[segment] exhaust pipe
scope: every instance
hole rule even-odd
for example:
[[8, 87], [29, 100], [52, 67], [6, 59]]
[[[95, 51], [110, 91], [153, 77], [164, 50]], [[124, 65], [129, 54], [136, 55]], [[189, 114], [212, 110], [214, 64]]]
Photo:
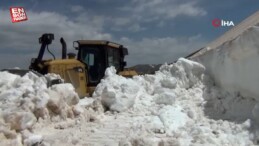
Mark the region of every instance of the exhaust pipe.
[[60, 41], [62, 46], [62, 59], [66, 59], [67, 50], [67, 46], [65, 40], [61, 37]]

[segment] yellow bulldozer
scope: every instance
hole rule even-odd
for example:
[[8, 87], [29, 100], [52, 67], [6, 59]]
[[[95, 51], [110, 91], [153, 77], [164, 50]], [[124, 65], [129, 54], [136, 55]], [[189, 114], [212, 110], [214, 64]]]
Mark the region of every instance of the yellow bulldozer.
[[[39, 43], [42, 44], [37, 58], [32, 58], [31, 63], [29, 69], [35, 71], [40, 74], [54, 73], [59, 75], [63, 78], [65, 82], [70, 83], [74, 86], [76, 91], [80, 97], [91, 96], [95, 89], [95, 88], [104, 76], [105, 71], [107, 67], [114, 66], [119, 74], [123, 76], [130, 77], [137, 75], [136, 71], [125, 68], [126, 64], [124, 58], [128, 53], [128, 49], [122, 45], [108, 41], [102, 40], [79, 40], [73, 42], [73, 46], [77, 51], [77, 55], [73, 53], [67, 53], [67, 46], [65, 41], [62, 37], [60, 40], [62, 47], [62, 59], [55, 59], [55, 56], [49, 51], [48, 47], [54, 39], [54, 34], [47, 33], [42, 35], [39, 39]], [[46, 49], [53, 55], [54, 59], [43, 60], [43, 56]], [[59, 81], [53, 80], [51, 84], [55, 84]]]

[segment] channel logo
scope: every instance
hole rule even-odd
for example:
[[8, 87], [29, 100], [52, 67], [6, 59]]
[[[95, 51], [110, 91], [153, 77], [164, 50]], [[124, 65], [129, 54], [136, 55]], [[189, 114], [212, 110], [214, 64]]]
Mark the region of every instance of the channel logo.
[[218, 27], [228, 27], [235, 26], [233, 21], [229, 21], [221, 19], [215, 18], [217, 19], [213, 19], [212, 22], [213, 27], [217, 28]]
[[28, 20], [25, 10], [23, 7], [11, 7], [10, 10], [10, 12], [12, 23], [14, 23]]

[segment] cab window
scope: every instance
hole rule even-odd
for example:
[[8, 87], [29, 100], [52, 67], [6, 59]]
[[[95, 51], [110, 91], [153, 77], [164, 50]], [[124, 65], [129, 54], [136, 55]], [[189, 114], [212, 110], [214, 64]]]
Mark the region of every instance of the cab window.
[[94, 54], [92, 53], [88, 53], [90, 54], [86, 54], [84, 60], [84, 61], [87, 65], [92, 66], [94, 65]]
[[120, 70], [120, 54], [119, 49], [113, 48], [108, 48], [108, 66], [111, 67], [109, 66], [114, 66], [118, 72], [119, 68]]
[[80, 60], [85, 63], [87, 68], [86, 68], [88, 72], [88, 85], [90, 86], [94, 86], [98, 84], [104, 75], [105, 67], [105, 54], [103, 48], [104, 47], [96, 46], [81, 46], [80, 55]]

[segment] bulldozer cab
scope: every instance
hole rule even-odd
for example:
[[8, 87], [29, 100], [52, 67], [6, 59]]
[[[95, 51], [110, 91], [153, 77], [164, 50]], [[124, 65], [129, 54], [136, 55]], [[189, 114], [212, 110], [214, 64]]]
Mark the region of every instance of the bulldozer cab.
[[[54, 39], [54, 34], [46, 34], [48, 33], [42, 35], [39, 39], [39, 43], [42, 44], [37, 58], [32, 58], [31, 64], [29, 68], [31, 70], [33, 70], [41, 74], [53, 73], [58, 74], [63, 78], [65, 82], [70, 83], [74, 86], [76, 91], [80, 97], [84, 97], [90, 95], [94, 92], [95, 88], [104, 76], [106, 68], [112, 66], [116, 68], [118, 74], [127, 77], [131, 77], [138, 74], [134, 70], [125, 69], [126, 63], [124, 60], [125, 56], [128, 55], [128, 50], [123, 46], [119, 44], [107, 41], [101, 40], [78, 40], [73, 43], [75, 49], [78, 50], [77, 55], [73, 53], [67, 53], [67, 48], [65, 40], [63, 38], [59, 39], [62, 46], [62, 59], [56, 59], [54, 55], [49, 51], [48, 47]], [[46, 48], [50, 54], [52, 54], [54, 59], [50, 59], [44, 60], [43, 57]], [[56, 81], [49, 84], [56, 84]]]
[[74, 42], [74, 46], [77, 51], [78, 49], [78, 52], [77, 59], [84, 64], [85, 64], [85, 68], [87, 72], [86, 76], [88, 77], [88, 81], [87, 86], [96, 86], [100, 81], [103, 77], [106, 69], [108, 67], [113, 66], [116, 68], [117, 72], [119, 72], [123, 71], [125, 66], [126, 66], [126, 62], [124, 60], [125, 55], [128, 55], [128, 51], [127, 48], [123, 47], [122, 45], [107, 41], [97, 40], [80, 40]]

